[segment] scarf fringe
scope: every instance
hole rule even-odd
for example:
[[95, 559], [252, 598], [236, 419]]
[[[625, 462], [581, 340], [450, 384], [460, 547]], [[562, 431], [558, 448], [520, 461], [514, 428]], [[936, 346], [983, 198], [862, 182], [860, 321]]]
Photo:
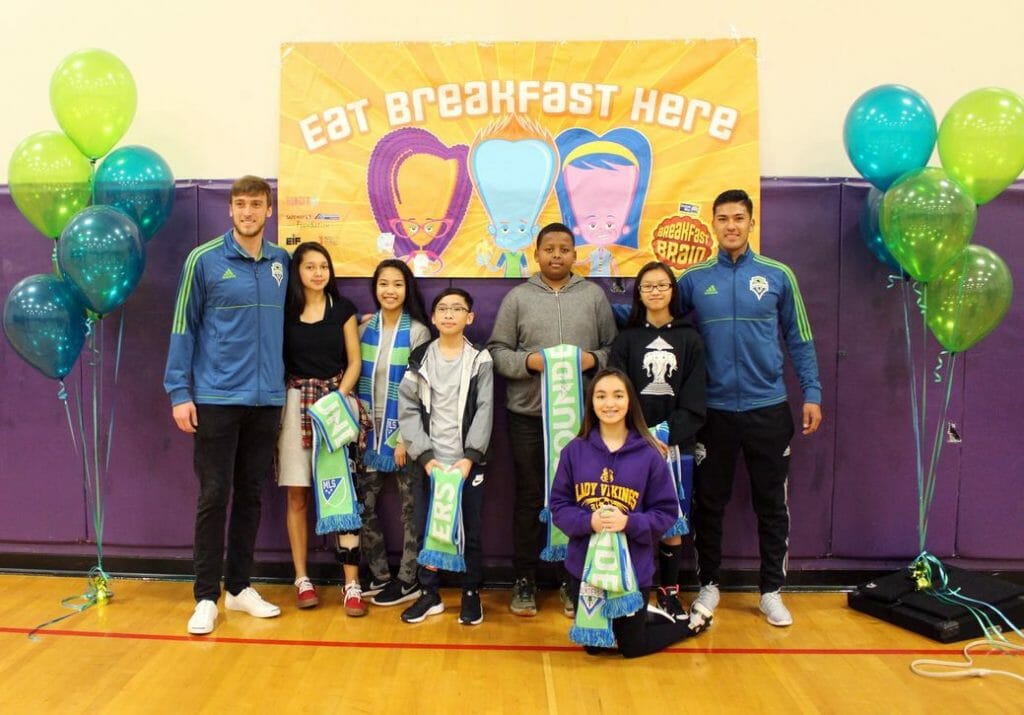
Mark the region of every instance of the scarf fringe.
[[615, 641], [614, 634], [605, 629], [599, 629], [589, 628], [575, 625], [570, 628], [569, 637], [572, 642], [585, 646], [611, 648], [615, 646]]
[[690, 529], [688, 521], [685, 516], [680, 516], [674, 524], [663, 534], [663, 538], [686, 535], [690, 533]]
[[548, 562], [555, 562], [564, 561], [567, 555], [567, 546], [563, 544], [556, 544], [554, 545], [546, 546], [542, 551], [540, 555], [541, 560]]
[[367, 448], [363, 460], [364, 464], [370, 469], [382, 472], [393, 472], [398, 471], [399, 467], [392, 456], [382, 454], [371, 448]]
[[417, 559], [418, 563], [424, 566], [436, 568], [442, 570], [464, 573], [467, 570], [464, 556], [461, 554], [452, 554], [430, 549], [424, 549], [420, 551]]
[[638, 591], [631, 591], [619, 596], [608, 596], [602, 608], [602, 613], [606, 618], [611, 619], [632, 615], [641, 609], [644, 605], [641, 593]]
[[[358, 514], [345, 514], [343, 515], [333, 515], [318, 519], [316, 524], [315, 531], [317, 535], [322, 535], [344, 531], [352, 531], [360, 529], [362, 525], [362, 521]], [[358, 511], [362, 512], [362, 505], [358, 504]]]

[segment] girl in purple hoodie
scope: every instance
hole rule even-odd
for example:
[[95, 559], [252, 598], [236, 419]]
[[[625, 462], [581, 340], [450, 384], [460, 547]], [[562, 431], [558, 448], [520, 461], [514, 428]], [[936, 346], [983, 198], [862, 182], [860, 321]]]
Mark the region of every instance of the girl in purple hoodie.
[[[551, 493], [550, 506], [553, 521], [569, 538], [565, 566], [570, 576], [571, 598], [577, 599], [590, 535], [602, 531], [623, 532], [627, 539], [630, 556], [644, 603], [648, 601], [654, 570], [654, 562], [658, 537], [674, 523], [678, 512], [678, 503], [668, 466], [648, 432], [634, 388], [622, 370], [608, 368], [598, 372], [587, 391], [585, 416], [580, 435], [563, 448]], [[648, 608], [631, 615], [613, 619], [612, 626], [620, 652], [626, 657], [636, 657], [655, 652], [702, 630], [706, 622], [692, 630], [685, 618], [677, 619], [661, 610]]]

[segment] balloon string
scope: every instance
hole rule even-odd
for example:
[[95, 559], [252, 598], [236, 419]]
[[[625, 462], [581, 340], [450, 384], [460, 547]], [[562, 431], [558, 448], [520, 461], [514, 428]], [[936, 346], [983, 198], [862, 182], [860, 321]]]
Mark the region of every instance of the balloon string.
[[[928, 331], [927, 326], [925, 294], [927, 290], [927, 284], [923, 285], [915, 281], [914, 289], [917, 297], [917, 304], [921, 317], [921, 387], [920, 431], [921, 435], [927, 435], [927, 414], [928, 378], [926, 357], [928, 349]], [[919, 548], [924, 549], [923, 542]]]
[[919, 503], [918, 531], [920, 544], [919, 549], [924, 550], [924, 536], [922, 532], [922, 523], [923, 519], [921, 507], [924, 489], [923, 482], [922, 448], [920, 426], [918, 416], [918, 408], [916, 370], [913, 353], [909, 312], [909, 298], [907, 281], [902, 281], [901, 286], [902, 302], [904, 317], [904, 328], [907, 363], [908, 367], [910, 400], [916, 463], [916, 470], [915, 470]]
[[943, 439], [951, 396], [953, 379], [957, 353], [952, 353], [946, 367], [946, 388], [942, 408], [936, 425], [928, 474], [925, 482], [926, 486], [924, 502], [924, 533], [927, 534], [928, 524], [928, 519], [934, 498], [937, 479], [937, 470], [945, 440]]
[[[998, 652], [1020, 653], [1024, 650], [1024, 646], [1010, 642], [1003, 634], [1003, 628], [1011, 630], [1019, 637], [1024, 638], [1024, 633], [995, 605], [964, 595], [959, 588], [951, 588], [946, 570], [940, 560], [923, 550], [910, 566], [911, 575], [915, 582], [915, 588], [945, 604], [961, 608], [968, 612], [978, 625], [982, 633], [982, 639], [970, 642], [963, 649], [964, 662], [945, 661], [930, 659], [919, 659], [912, 662], [910, 668], [916, 675], [943, 679], [1000, 675], [1024, 682], [1024, 677], [1012, 672], [975, 667], [971, 651], [984, 645]], [[1000, 624], [993, 619], [990, 613], [994, 614]], [[939, 667], [944, 670], [932, 670]]]
[[96, 352], [96, 362], [92, 370], [92, 423], [93, 443], [92, 447], [94, 492], [93, 497], [93, 523], [96, 540], [98, 563], [99, 568], [102, 569], [102, 547], [103, 523], [102, 496], [100, 490], [100, 464], [99, 460], [100, 438], [99, 432], [101, 375], [103, 366], [102, 353], [102, 339], [103, 333], [102, 328], [99, 332], [100, 347]]
[[61, 601], [61, 606], [72, 610], [73, 612], [51, 619], [34, 627], [26, 636], [31, 640], [39, 641], [36, 633], [45, 628], [83, 612], [94, 605], [104, 604], [113, 597], [114, 593], [109, 584], [111, 578], [99, 565], [91, 568], [87, 575], [87, 586], [84, 593], [66, 598]]
[[938, 353], [936, 365], [933, 371], [933, 381], [937, 384], [942, 382], [942, 372], [944, 365], [944, 356], [951, 354], [948, 350], [943, 350]]
[[79, 457], [79, 451], [74, 429], [70, 407], [68, 403], [68, 392], [65, 384], [63, 380], [60, 380], [57, 395], [58, 399], [62, 401], [65, 410], [69, 428], [69, 432], [73, 447], [74, 454]]
[[[89, 521], [89, 487], [91, 479], [88, 452], [88, 442], [86, 436], [84, 420], [83, 397], [85, 379], [84, 374], [84, 363], [80, 366], [79, 385], [75, 393], [75, 398], [79, 437], [81, 441], [83, 502], [85, 522]], [[89, 330], [87, 336], [87, 350], [91, 351], [91, 343], [95, 338]]]
[[116, 352], [114, 361], [113, 390], [110, 403], [110, 414], [107, 435], [107, 439], [105, 465], [105, 470], [109, 474], [110, 459], [114, 435], [115, 416], [117, 392], [117, 385], [119, 377], [119, 370], [123, 344], [123, 339], [125, 328], [127, 307], [122, 307], [119, 319], [119, 323]]

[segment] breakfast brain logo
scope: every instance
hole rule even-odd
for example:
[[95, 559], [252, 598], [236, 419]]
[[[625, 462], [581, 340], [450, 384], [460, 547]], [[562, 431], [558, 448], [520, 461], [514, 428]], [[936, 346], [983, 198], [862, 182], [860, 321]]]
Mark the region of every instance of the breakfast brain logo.
[[664, 218], [653, 231], [651, 246], [656, 258], [676, 269], [683, 269], [706, 259], [711, 255], [712, 245], [711, 232], [707, 225], [698, 218], [691, 216], [677, 216]]

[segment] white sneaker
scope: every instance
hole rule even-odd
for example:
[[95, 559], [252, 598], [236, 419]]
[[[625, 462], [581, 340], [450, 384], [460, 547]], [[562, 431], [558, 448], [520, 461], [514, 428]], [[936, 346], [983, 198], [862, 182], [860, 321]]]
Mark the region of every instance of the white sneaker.
[[782, 601], [781, 593], [778, 590], [773, 592], [765, 593], [761, 595], [759, 608], [762, 613], [766, 615], [768, 623], [774, 626], [790, 626], [793, 622], [791, 614]]
[[209, 634], [214, 628], [218, 614], [218, 609], [216, 604], [213, 600], [205, 599], [199, 601], [196, 605], [193, 613], [188, 622], [187, 630], [189, 634], [200, 635]]
[[226, 594], [225, 605], [228, 610], [241, 611], [258, 618], [269, 618], [278, 616], [281, 612], [279, 607], [264, 600], [253, 587], [246, 587], [238, 595]]
[[717, 584], [708, 584], [701, 587], [691, 607], [691, 609], [695, 606], [699, 605], [702, 610], [710, 614], [714, 612], [720, 601], [720, 592]]

